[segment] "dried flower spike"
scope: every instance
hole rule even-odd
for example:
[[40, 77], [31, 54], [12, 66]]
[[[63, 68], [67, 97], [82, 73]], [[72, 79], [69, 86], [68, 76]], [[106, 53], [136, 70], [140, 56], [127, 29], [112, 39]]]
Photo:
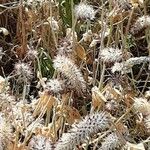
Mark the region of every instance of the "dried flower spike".
[[62, 81], [61, 81], [57, 79], [51, 79], [47, 81], [46, 85], [45, 89], [46, 87], [46, 91], [47, 90], [51, 93], [56, 94], [62, 91], [63, 90], [62, 85]]
[[92, 6], [85, 3], [81, 3], [75, 6], [75, 14], [77, 18], [86, 19], [88, 19], [93, 20], [95, 17], [96, 12], [94, 10]]
[[120, 148], [124, 145], [126, 145], [124, 143], [117, 134], [117, 133], [114, 132], [110, 134], [104, 139], [104, 143], [103, 141], [102, 144], [101, 148], [98, 149], [100, 150], [113, 150], [119, 148]]
[[138, 57], [130, 58], [124, 62], [118, 63], [116, 62], [114, 65], [111, 69], [113, 73], [117, 71], [120, 72], [122, 72], [122, 74], [131, 72], [131, 68], [135, 65], [143, 63], [150, 62], [150, 57], [146, 56], [140, 56], [142, 57]]
[[31, 140], [28, 145], [28, 148], [31, 150], [51, 150], [52, 148], [52, 146], [49, 140], [44, 137], [40, 135], [36, 135], [38, 136], [34, 136]]
[[56, 145], [55, 149], [58, 150], [71, 150], [77, 146], [75, 145], [77, 145], [84, 141], [88, 137], [97, 132], [102, 131], [106, 129], [110, 126], [110, 116], [104, 112], [98, 112], [100, 113], [91, 114], [86, 116], [85, 119], [81, 120], [78, 124], [74, 124], [72, 127], [72, 128], [68, 133], [64, 133], [61, 138]]
[[117, 49], [111, 48], [105, 48], [101, 50], [100, 53], [100, 57], [103, 61], [108, 63], [112, 62], [116, 62], [121, 60], [122, 58], [122, 51], [121, 50], [116, 48]]
[[85, 90], [85, 81], [80, 71], [77, 67], [75, 63], [69, 58], [65, 57], [66, 56], [57, 55], [53, 62], [54, 62], [54, 68], [63, 75], [66, 81], [67, 86], [70, 88], [72, 88], [76, 90], [77, 91], [84, 92]]

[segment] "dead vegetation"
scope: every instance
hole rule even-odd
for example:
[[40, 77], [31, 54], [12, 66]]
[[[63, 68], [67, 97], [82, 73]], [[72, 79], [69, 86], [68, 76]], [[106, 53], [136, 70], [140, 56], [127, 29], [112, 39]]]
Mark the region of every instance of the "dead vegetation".
[[87, 150], [150, 150], [150, 4], [149, 0], [84, 0], [5, 0], [1, 0], [0, 3], [0, 94], [0, 150]]

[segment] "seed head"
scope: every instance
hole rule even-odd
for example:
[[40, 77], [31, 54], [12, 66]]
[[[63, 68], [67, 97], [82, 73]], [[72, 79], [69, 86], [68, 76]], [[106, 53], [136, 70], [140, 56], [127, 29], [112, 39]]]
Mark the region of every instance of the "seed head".
[[141, 16], [143, 17], [139, 17], [136, 21], [132, 28], [131, 29], [131, 33], [135, 34], [139, 32], [140, 31], [145, 28], [150, 27], [150, 16]]
[[75, 148], [76, 146], [77, 145], [84, 141], [88, 137], [95, 133], [99, 132], [104, 130], [110, 126], [110, 117], [104, 112], [99, 112], [101, 113], [97, 113], [88, 115], [82, 120], [77, 124], [75, 124], [73, 125], [71, 130], [67, 133], [64, 133], [61, 138], [56, 145], [56, 150], [71, 150]]
[[98, 150], [113, 150], [119, 148], [120, 148], [125, 144], [121, 141], [123, 140], [119, 138], [117, 134], [113, 132], [114, 133], [112, 133], [109, 135], [104, 139], [104, 142], [102, 142], [102, 145], [100, 149]]
[[65, 56], [57, 55], [53, 62], [54, 62], [54, 68], [60, 73], [61, 73], [62, 76], [66, 82], [66, 87], [74, 89], [77, 91], [84, 92], [85, 90], [85, 81], [80, 71], [77, 67], [75, 63], [69, 58], [68, 58]]
[[32, 78], [32, 71], [30, 66], [28, 65], [30, 64], [24, 63], [18, 62], [20, 63], [16, 63], [15, 66], [15, 70], [17, 75], [25, 77], [28, 79]]
[[49, 140], [44, 137], [40, 135], [36, 135], [38, 136], [34, 136], [29, 143], [28, 146], [30, 150], [51, 150], [52, 149], [51, 146], [52, 146]]
[[121, 60], [122, 58], [122, 51], [121, 50], [116, 48], [117, 49], [111, 48], [105, 48], [101, 50], [100, 53], [100, 57], [103, 61], [108, 63], [112, 62], [116, 62]]
[[62, 91], [63, 90], [62, 87], [62, 81], [61, 81], [57, 79], [51, 79], [47, 81], [46, 86], [46, 90], [47, 90], [52, 93], [56, 94]]
[[95, 17], [96, 12], [94, 10], [92, 6], [85, 3], [81, 3], [75, 6], [75, 14], [77, 18], [86, 19], [88, 19], [93, 20]]

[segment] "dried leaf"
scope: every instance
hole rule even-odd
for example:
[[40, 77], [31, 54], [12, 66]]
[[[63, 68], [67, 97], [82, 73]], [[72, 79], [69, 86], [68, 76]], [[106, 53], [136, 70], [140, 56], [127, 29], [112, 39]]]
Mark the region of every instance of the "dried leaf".
[[57, 108], [57, 112], [60, 116], [64, 116], [66, 119], [68, 123], [68, 124], [72, 124], [76, 121], [75, 120], [81, 119], [79, 118], [81, 117], [79, 111], [76, 109], [69, 106], [63, 105], [65, 106], [59, 105]]
[[69, 100], [70, 96], [71, 93], [64, 93], [66, 94], [62, 94], [62, 102], [65, 104], [67, 104]]
[[111, 98], [112, 98], [117, 101], [119, 102], [120, 101], [120, 97], [122, 97], [122, 93], [118, 90], [110, 86], [109, 86], [104, 90], [110, 93]]
[[81, 60], [85, 60], [86, 58], [86, 54], [85, 50], [80, 44], [76, 44], [75, 49], [75, 51], [77, 55]]
[[40, 99], [39, 97], [38, 103], [33, 113], [34, 118], [36, 116], [45, 109], [48, 109], [50, 111], [52, 107], [53, 106], [55, 101], [55, 96], [54, 98], [51, 94], [50, 96], [47, 92], [43, 92], [45, 93], [41, 94]]
[[134, 144], [127, 142], [127, 150], [145, 150], [143, 143], [138, 144]]
[[107, 100], [106, 99], [97, 87], [93, 87], [92, 90], [92, 105], [94, 108], [98, 108], [96, 107], [101, 108], [103, 105]]
[[110, 20], [112, 20], [113, 23], [118, 23], [122, 21], [127, 17], [130, 15], [130, 11], [125, 11], [123, 12], [119, 10], [114, 9], [110, 12], [109, 16]]

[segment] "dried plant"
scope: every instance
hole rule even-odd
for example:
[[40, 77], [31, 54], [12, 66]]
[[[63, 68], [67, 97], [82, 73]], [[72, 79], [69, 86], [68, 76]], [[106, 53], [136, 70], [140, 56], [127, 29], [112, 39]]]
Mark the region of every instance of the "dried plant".
[[81, 3], [75, 6], [75, 11], [74, 9], [76, 17], [82, 19], [90, 19], [90, 20], [94, 19], [96, 12], [91, 5], [89, 5], [85, 3]]
[[24, 77], [28, 79], [31, 79], [32, 77], [32, 70], [30, 66], [28, 65], [30, 64], [22, 63], [18, 62], [20, 63], [16, 63], [15, 66], [15, 70], [17, 75], [20, 76]]
[[111, 69], [113, 73], [117, 71], [120, 72], [124, 73], [122, 74], [126, 73], [131, 72], [131, 70], [134, 65], [138, 65], [138, 64], [150, 62], [150, 58], [145, 56], [140, 56], [142, 57], [138, 57], [130, 58], [124, 62], [118, 63], [116, 62], [112, 68]]
[[52, 148], [51, 142], [49, 140], [42, 136], [38, 135], [39, 136], [35, 136], [33, 137], [28, 145], [29, 149], [32, 150], [36, 150], [34, 149], [39, 150], [51, 150]]
[[150, 27], [150, 16], [141, 16], [143, 17], [139, 17], [136, 21], [132, 28], [131, 27], [131, 32], [135, 34], [136, 33], [137, 33], [143, 29], [149, 27]]
[[86, 87], [84, 78], [83, 77], [83, 76], [78, 68], [74, 62], [69, 58], [68, 58], [65, 56], [58, 55], [53, 61], [54, 63], [54, 67], [60, 74], [61, 72], [62, 78], [66, 80], [66, 86], [72, 89], [74, 89], [79, 92], [84, 92]]
[[150, 58], [150, 10], [150, 1], [137, 0], [58, 0], [1, 0], [0, 9], [0, 113], [0, 150], [73, 150], [77, 149], [100, 150], [121, 150], [138, 149], [145, 150], [149, 149], [150, 123]]
[[102, 142], [102, 144], [101, 148], [98, 149], [100, 150], [111, 150], [118, 149], [124, 146], [125, 144], [121, 138], [120, 138], [118, 134], [114, 132], [114, 133], [109, 134], [104, 140], [104, 142]]
[[109, 115], [104, 112], [100, 112], [100, 113], [91, 114], [87, 116], [77, 124], [74, 124], [71, 130], [70, 129], [68, 133], [63, 133], [63, 134], [60, 140], [57, 142], [56, 147], [55, 149], [60, 150], [69, 150], [73, 149], [82, 142], [88, 137], [91, 135], [100, 131], [103, 131], [110, 127], [111, 119]]
[[109, 48], [105, 48], [101, 50], [100, 53], [100, 57], [102, 61], [103, 59], [103, 61], [108, 63], [111, 62], [116, 62], [121, 60], [122, 58], [122, 51], [119, 49]]

